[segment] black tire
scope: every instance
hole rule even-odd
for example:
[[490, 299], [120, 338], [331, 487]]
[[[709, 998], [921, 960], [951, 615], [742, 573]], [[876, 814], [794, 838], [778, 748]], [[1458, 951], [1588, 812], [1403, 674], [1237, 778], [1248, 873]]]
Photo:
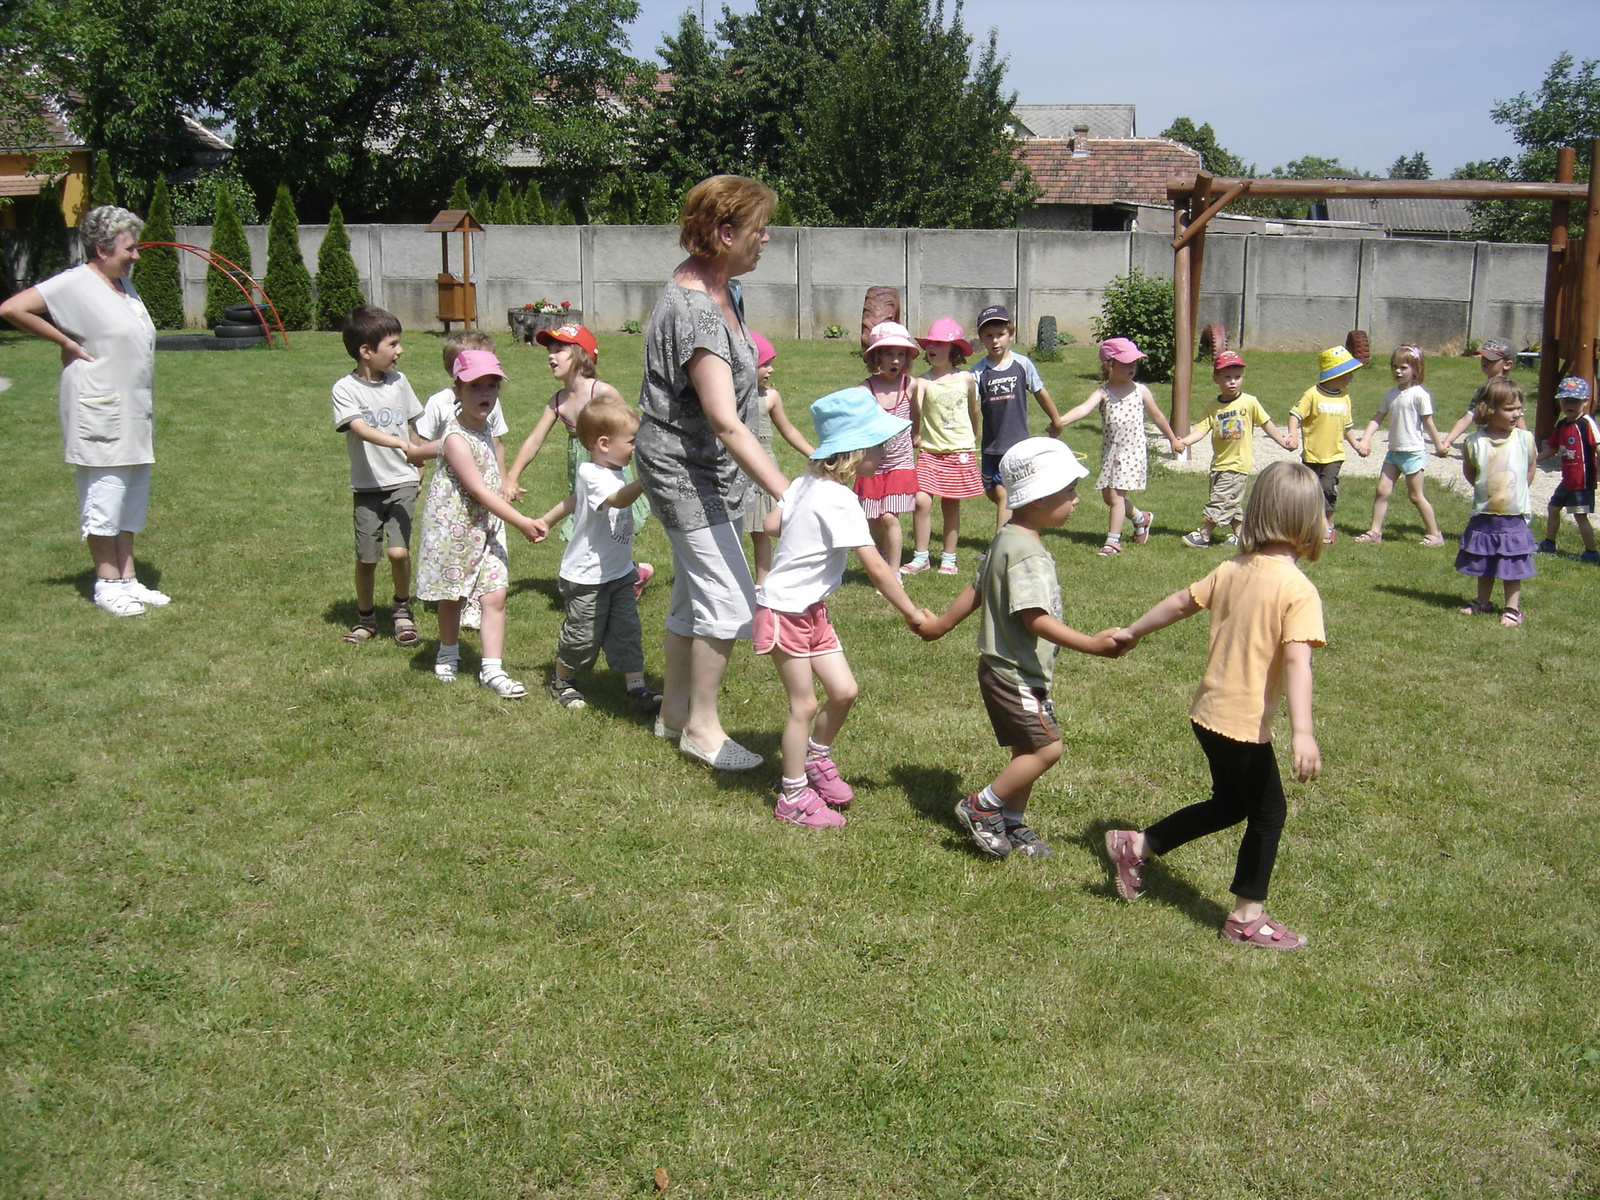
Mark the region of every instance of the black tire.
[[1364, 367], [1368, 364], [1370, 357], [1370, 342], [1367, 332], [1359, 330], [1352, 330], [1347, 335], [1345, 342], [1345, 347]]
[[1202, 330], [1199, 341], [1199, 351], [1197, 357], [1212, 358], [1228, 349], [1228, 340], [1225, 326], [1219, 323], [1213, 323], [1205, 326]]
[[240, 338], [253, 337], [258, 339], [263, 337], [262, 329], [259, 324], [244, 324], [224, 323], [214, 327], [213, 332], [217, 338]]
[[1057, 353], [1059, 344], [1057, 322], [1053, 316], [1044, 316], [1039, 319], [1036, 340], [1036, 349], [1039, 355], [1048, 359]]
[[223, 320], [228, 323], [237, 324], [254, 324], [259, 330], [260, 324], [258, 316], [266, 316], [265, 310], [260, 309], [256, 306], [248, 304], [236, 304], [226, 306], [223, 311]]
[[156, 338], [156, 350], [161, 351], [192, 351], [213, 349], [218, 340], [210, 333], [165, 334]]

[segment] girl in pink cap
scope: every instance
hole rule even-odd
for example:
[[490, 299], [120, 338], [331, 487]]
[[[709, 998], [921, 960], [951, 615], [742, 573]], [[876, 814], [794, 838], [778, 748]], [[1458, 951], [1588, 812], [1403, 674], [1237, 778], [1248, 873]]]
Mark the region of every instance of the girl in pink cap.
[[855, 478], [855, 490], [867, 515], [879, 553], [897, 573], [901, 563], [903, 532], [898, 514], [913, 510], [918, 484], [915, 462], [916, 432], [920, 424], [923, 380], [911, 377], [908, 370], [921, 353], [906, 327], [897, 322], [883, 322], [871, 328], [868, 345], [862, 357], [871, 374], [862, 382], [885, 412], [909, 422], [909, 426], [886, 442], [883, 463], [873, 475]]
[[1098, 408], [1102, 410], [1102, 462], [1096, 483], [1110, 511], [1107, 538], [1098, 553], [1107, 557], [1121, 554], [1124, 521], [1132, 521], [1134, 543], [1147, 542], [1154, 513], [1139, 510], [1126, 493], [1143, 489], [1147, 486], [1148, 450], [1144, 430], [1145, 420], [1152, 421], [1171, 444], [1174, 454], [1181, 453], [1182, 445], [1147, 387], [1135, 381], [1138, 363], [1147, 356], [1128, 338], [1110, 338], [1099, 346], [1103, 382], [1087, 399], [1064, 415], [1063, 424], [1068, 426]]
[[[758, 403], [758, 422], [754, 432], [768, 456], [776, 463], [773, 447], [773, 433], [775, 428], [792, 447], [808, 459], [812, 448], [786, 414], [780, 393], [770, 385], [775, 368], [776, 351], [771, 342], [753, 329], [749, 334], [757, 352], [757, 381], [761, 392]], [[761, 489], [756, 489], [745, 514], [744, 528], [751, 540], [755, 565], [754, 576], [757, 585], [763, 581], [772, 563], [772, 539], [764, 531], [765, 518], [776, 506], [776, 501]]]
[[960, 528], [961, 500], [984, 494], [978, 467], [977, 433], [981, 420], [979, 395], [974, 375], [962, 368], [973, 352], [959, 322], [947, 317], [933, 321], [927, 337], [916, 339], [928, 357], [929, 370], [920, 377], [923, 387], [914, 518], [914, 557], [902, 570], [903, 575], [928, 571], [932, 500], [939, 496], [943, 522], [943, 539], [940, 574], [957, 574], [956, 549]]

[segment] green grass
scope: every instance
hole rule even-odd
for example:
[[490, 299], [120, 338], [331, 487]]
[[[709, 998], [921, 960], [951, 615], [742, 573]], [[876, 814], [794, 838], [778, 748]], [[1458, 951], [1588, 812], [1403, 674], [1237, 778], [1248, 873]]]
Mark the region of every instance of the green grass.
[[[0, 514], [6, 636], [0, 650], [0, 1197], [607, 1197], [652, 1195], [658, 1166], [677, 1195], [728, 1197], [1511, 1197], [1600, 1193], [1594, 763], [1596, 572], [1569, 560], [1541, 560], [1520, 631], [1453, 612], [1471, 591], [1445, 551], [1341, 542], [1310, 571], [1325, 601], [1330, 644], [1315, 656], [1323, 780], [1289, 788], [1291, 811], [1271, 907], [1313, 939], [1309, 954], [1239, 952], [1217, 942], [1235, 839], [1198, 842], [1152, 868], [1149, 898], [1129, 907], [1112, 899], [1099, 845], [1105, 827], [1146, 823], [1203, 793], [1207, 774], [1184, 713], [1205, 652], [1204, 622], [1183, 622], [1116, 663], [1063, 654], [1055, 693], [1069, 751], [1035, 793], [1036, 826], [1058, 851], [1047, 863], [980, 860], [949, 815], [958, 790], [984, 783], [1001, 764], [973, 684], [973, 628], [924, 647], [855, 572], [832, 606], [863, 691], [837, 754], [859, 797], [848, 828], [828, 835], [779, 826], [769, 814], [773, 772], [718, 777], [654, 741], [604, 675], [582, 714], [432, 680], [432, 617], [420, 650], [339, 642], [354, 609], [345, 451], [329, 420], [328, 385], [348, 365], [334, 337], [296, 334], [293, 351], [159, 356], [155, 496], [140, 571], [175, 596], [170, 610], [118, 622], [94, 610], [54, 413], [55, 355], [44, 344], [4, 335], [10, 488]], [[1105, 512], [1092, 495], [1051, 543], [1074, 626], [1122, 623], [1217, 560], [1179, 545], [1204, 500], [1205, 477], [1151, 471], [1157, 537], [1111, 561], [1096, 558]], [[558, 624], [555, 547], [514, 546], [507, 666], [532, 683], [548, 668]], [[785, 700], [771, 667], [740, 648], [726, 682], [724, 718], [740, 741], [774, 756]], [[838, 343], [782, 344], [777, 382], [804, 428], [804, 402], [860, 375]], [[1280, 420], [1314, 373], [1314, 355], [1251, 355], [1247, 385]], [[551, 387], [541, 352], [510, 347], [507, 416], [520, 437]], [[1041, 368], [1062, 408], [1094, 386], [1090, 349]], [[1478, 373], [1464, 360], [1430, 362], [1429, 386], [1452, 420]], [[630, 395], [639, 383], [639, 339], [602, 338], [604, 376]], [[410, 334], [404, 367], [424, 394], [441, 378], [436, 337]], [[533, 509], [559, 497], [563, 457], [553, 446], [528, 474]], [[643, 600], [650, 671], [658, 679], [665, 575]], [[1340, 512], [1347, 533], [1365, 527], [1372, 481], [1348, 480]], [[985, 501], [965, 507], [964, 562], [993, 529]], [[912, 593], [939, 609], [963, 581], [924, 575]], [[1360, 421], [1384, 389], [1377, 370], [1355, 384]], [[1445, 531], [1460, 532], [1463, 501], [1435, 493]], [[638, 551], [665, 569], [670, 557], [653, 522]], [[1068, 435], [1093, 460], [1099, 429], [1089, 420]], [[1391, 508], [1395, 534], [1421, 532], [1404, 503]]]

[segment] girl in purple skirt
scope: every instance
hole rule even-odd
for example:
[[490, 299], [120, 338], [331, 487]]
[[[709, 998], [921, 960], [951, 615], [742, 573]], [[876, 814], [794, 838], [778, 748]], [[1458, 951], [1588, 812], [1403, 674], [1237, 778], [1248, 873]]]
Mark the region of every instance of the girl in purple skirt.
[[1455, 565], [1458, 572], [1478, 578], [1477, 597], [1459, 611], [1468, 616], [1495, 613], [1491, 600], [1494, 580], [1501, 580], [1505, 601], [1500, 623], [1508, 628], [1523, 624], [1520, 602], [1521, 580], [1535, 576], [1534, 557], [1536, 546], [1528, 522], [1531, 512], [1529, 489], [1537, 465], [1533, 433], [1517, 427], [1525, 406], [1521, 388], [1505, 376], [1485, 384], [1476, 402], [1473, 417], [1479, 429], [1468, 438], [1463, 449], [1463, 472], [1474, 489], [1473, 511], [1462, 537]]

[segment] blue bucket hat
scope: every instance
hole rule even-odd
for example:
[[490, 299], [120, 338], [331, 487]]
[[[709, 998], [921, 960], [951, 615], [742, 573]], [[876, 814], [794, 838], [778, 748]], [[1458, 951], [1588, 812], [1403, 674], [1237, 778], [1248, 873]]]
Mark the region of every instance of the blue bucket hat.
[[910, 428], [910, 421], [885, 412], [867, 388], [856, 386], [837, 391], [814, 402], [810, 408], [819, 443], [811, 456], [811, 460], [822, 461], [836, 454], [871, 448]]

